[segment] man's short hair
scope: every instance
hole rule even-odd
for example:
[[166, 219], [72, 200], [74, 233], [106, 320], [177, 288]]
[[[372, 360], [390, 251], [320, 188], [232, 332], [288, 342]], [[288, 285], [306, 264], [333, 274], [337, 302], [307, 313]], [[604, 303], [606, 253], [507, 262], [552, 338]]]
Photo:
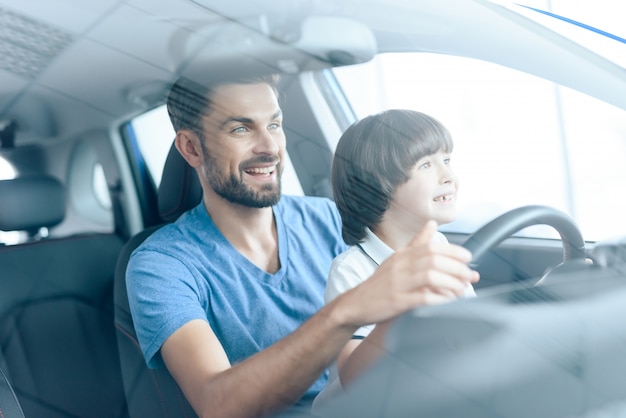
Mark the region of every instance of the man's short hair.
[[266, 83], [277, 93], [279, 79], [279, 75], [263, 75], [265, 76], [212, 80], [210, 83], [198, 83], [184, 77], [179, 78], [171, 87], [167, 100], [167, 110], [175, 133], [182, 129], [188, 129], [202, 136], [202, 128], [201, 118], [209, 112], [211, 104], [211, 94], [217, 87], [228, 84], [247, 84]]
[[379, 224], [384, 214], [389, 207], [394, 193], [397, 187], [409, 180], [411, 170], [419, 159], [439, 151], [452, 152], [453, 142], [449, 131], [437, 120], [425, 114], [413, 110], [391, 109], [365, 118], [349, 127], [340, 138], [332, 164], [331, 179], [334, 198], [342, 218], [342, 235], [347, 244], [354, 245], [362, 242], [366, 235], [366, 227], [370, 229]]

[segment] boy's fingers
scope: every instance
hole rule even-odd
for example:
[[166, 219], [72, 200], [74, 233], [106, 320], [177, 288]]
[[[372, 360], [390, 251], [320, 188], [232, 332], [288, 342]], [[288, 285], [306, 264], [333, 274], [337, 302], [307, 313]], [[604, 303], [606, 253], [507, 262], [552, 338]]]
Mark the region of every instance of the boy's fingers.
[[448, 248], [446, 248], [447, 255], [465, 263], [470, 263], [472, 259], [472, 255], [470, 251], [460, 245], [450, 244]]
[[[409, 246], [416, 247], [428, 244], [432, 241], [433, 236], [437, 230], [438, 224], [433, 220], [428, 220], [418, 234], [414, 237]], [[445, 250], [441, 250], [443, 254], [461, 261], [468, 264], [472, 258], [471, 252], [461, 246], [455, 245], [446, 245]]]
[[437, 227], [437, 223], [433, 220], [429, 220], [422, 228], [419, 233], [415, 236], [410, 245], [421, 245], [429, 243], [432, 239], [433, 236], [436, 231]]

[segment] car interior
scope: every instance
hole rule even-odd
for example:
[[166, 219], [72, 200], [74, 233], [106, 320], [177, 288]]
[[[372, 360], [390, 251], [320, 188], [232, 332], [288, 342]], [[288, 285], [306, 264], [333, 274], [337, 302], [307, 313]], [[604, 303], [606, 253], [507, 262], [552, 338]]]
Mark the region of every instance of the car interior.
[[[167, 222], [173, 222], [184, 212], [194, 207], [200, 202], [202, 193], [199, 181], [195, 172], [184, 160], [176, 148], [172, 145], [165, 163], [163, 174], [158, 193], [158, 203], [159, 215], [162, 223], [146, 229], [130, 238], [120, 253], [115, 271], [114, 284], [115, 323], [124, 385], [128, 409], [131, 416], [195, 416], [195, 414], [175, 381], [165, 368], [151, 370], [147, 368], [136, 335], [127, 296], [125, 279], [126, 265], [131, 254], [150, 234]], [[159, 398], [159, 402], [153, 401]]]
[[[312, 1], [270, 0], [153, 0], [33, 1], [0, 0], [0, 337], [0, 417], [192, 417], [196, 415], [167, 370], [147, 368], [136, 337], [126, 295], [125, 270], [130, 253], [152, 233], [201, 201], [198, 177], [172, 145], [174, 134], [164, 108], [168, 87], [181, 75], [195, 81], [238, 75], [279, 74], [288, 162], [283, 179], [283, 193], [333, 198], [330, 177], [334, 149], [341, 133], [357, 119], [389, 107], [411, 107], [433, 114], [449, 126], [455, 138], [455, 159], [462, 182], [463, 216], [441, 229], [450, 242], [470, 248], [481, 279], [476, 288], [480, 301], [423, 311], [441, 328], [474, 330], [460, 336], [459, 346], [493, 342], [490, 331], [513, 329], [524, 343], [534, 341], [539, 332], [559, 334], [559, 305], [545, 314], [557, 319], [546, 321], [503, 296], [512, 292], [526, 302], [547, 299], [534, 285], [555, 283], [550, 297], [570, 298], [565, 282], [599, 275], [598, 287], [574, 286], [577, 301], [591, 300], [565, 311], [575, 317], [585, 315], [607, 323], [606, 333], [596, 335], [600, 341], [626, 340], [616, 324], [606, 318], [623, 310], [608, 294], [621, 294], [626, 232], [618, 225], [626, 205], [618, 196], [626, 178], [626, 62], [621, 61], [626, 41], [516, 4], [485, 0]], [[444, 333], [433, 335], [426, 349], [405, 335], [431, 335], [418, 325], [421, 311], [402, 317], [391, 343], [407, 356], [385, 359], [352, 396], [337, 403], [328, 416], [401, 416], [412, 408], [411, 392], [405, 387], [397, 392], [398, 415], [376, 408], [377, 396], [357, 411], [349, 408], [376, 390], [380, 375], [428, 386], [427, 373], [446, 373], [435, 367], [411, 378], [399, 365], [400, 359], [418, 367], [417, 357], [441, 364], [444, 352], [463, 362], [476, 353], [431, 349], [452, 344]], [[469, 398], [450, 397], [466, 416], [525, 416], [519, 398], [489, 389], [479, 396], [499, 398], [473, 408]], [[571, 406], [571, 417], [624, 400], [626, 395], [614, 394]], [[583, 43], [562, 25], [593, 34], [612, 55]], [[555, 0], [524, 3], [567, 15], [571, 6]], [[506, 385], [510, 376], [524, 375], [524, 369], [511, 366], [498, 382], [516, 393], [529, 389], [523, 385]], [[606, 350], [593, 351], [593, 359], [619, 354], [620, 345], [612, 341]], [[490, 353], [503, 349], [523, 359], [519, 346], [493, 344]], [[449, 382], [441, 379], [431, 394], [431, 399], [450, 390]], [[438, 414], [447, 402], [434, 402], [426, 413]], [[597, 294], [606, 297], [603, 310], [593, 305]], [[500, 317], [518, 327], [508, 328], [490, 320]], [[563, 416], [559, 401], [551, 416]], [[594, 328], [594, 323], [582, 321], [577, 327]], [[598, 376], [609, 366], [598, 361]], [[548, 416], [535, 409], [532, 416]]]
[[6, 369], [4, 359], [0, 359], [0, 363], [2, 366], [0, 369], [0, 413], [2, 416], [11, 417], [23, 418], [24, 414], [19, 401], [12, 387], [5, 374], [2, 370]]

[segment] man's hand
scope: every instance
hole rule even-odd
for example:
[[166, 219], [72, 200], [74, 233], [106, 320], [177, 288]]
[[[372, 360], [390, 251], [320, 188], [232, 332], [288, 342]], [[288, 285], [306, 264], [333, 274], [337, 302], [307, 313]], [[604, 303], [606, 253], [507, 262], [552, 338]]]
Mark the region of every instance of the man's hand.
[[346, 325], [360, 326], [389, 320], [417, 306], [441, 303], [455, 299], [463, 293], [468, 284], [479, 281], [479, 274], [468, 267], [472, 254], [460, 246], [441, 243], [432, 243], [431, 239], [437, 228], [435, 221], [429, 221], [408, 246], [398, 251], [381, 264], [374, 274], [363, 283], [337, 298], [337, 302], [345, 315], [343, 319]]

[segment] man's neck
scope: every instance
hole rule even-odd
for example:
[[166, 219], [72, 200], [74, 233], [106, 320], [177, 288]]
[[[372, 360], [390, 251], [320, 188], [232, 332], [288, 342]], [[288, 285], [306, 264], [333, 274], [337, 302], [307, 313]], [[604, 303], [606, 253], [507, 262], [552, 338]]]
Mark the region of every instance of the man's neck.
[[280, 267], [278, 252], [278, 235], [272, 207], [260, 208], [247, 207], [229, 202], [220, 197], [205, 198], [204, 203], [206, 209], [216, 226], [228, 241], [243, 255], [259, 268], [269, 273], [275, 273]]

